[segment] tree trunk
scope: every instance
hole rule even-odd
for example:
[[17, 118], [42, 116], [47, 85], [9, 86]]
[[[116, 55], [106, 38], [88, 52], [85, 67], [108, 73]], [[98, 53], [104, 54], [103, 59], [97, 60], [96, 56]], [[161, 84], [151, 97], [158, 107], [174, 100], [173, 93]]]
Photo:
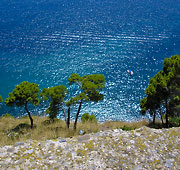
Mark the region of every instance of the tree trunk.
[[168, 128], [169, 127], [168, 114], [167, 112], [165, 117], [166, 119], [166, 127]]
[[70, 125], [70, 106], [68, 109], [68, 117], [66, 122], [67, 126], [68, 129]]
[[168, 128], [169, 127], [168, 116], [168, 112], [169, 112], [168, 108], [167, 99], [166, 100], [166, 116], [165, 114], [166, 122], [166, 127]]
[[66, 113], [63, 105], [62, 108], [65, 118], [65, 122], [67, 122]]
[[27, 103], [25, 103], [25, 108], [28, 114], [31, 124], [31, 128], [33, 128], [33, 120], [29, 111], [27, 107]]
[[164, 124], [162, 114], [162, 109], [160, 107], [160, 115], [162, 123], [162, 126], [164, 126]]
[[154, 112], [153, 115], [153, 124], [155, 124], [155, 122], [156, 112]]
[[76, 116], [74, 124], [74, 130], [76, 130], [76, 127], [79, 114], [81, 109], [82, 101], [81, 99], [79, 106]]

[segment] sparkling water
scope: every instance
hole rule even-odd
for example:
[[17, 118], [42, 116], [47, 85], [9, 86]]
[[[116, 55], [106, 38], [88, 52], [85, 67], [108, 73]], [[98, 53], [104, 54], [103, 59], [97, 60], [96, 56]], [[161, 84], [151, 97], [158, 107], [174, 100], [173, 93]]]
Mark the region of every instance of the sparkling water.
[[[39, 84], [40, 89], [63, 84], [67, 86], [70, 91], [74, 89], [68, 86], [68, 78], [71, 73], [77, 73], [82, 76], [86, 74], [104, 74], [106, 78], [106, 87], [103, 92], [105, 97], [103, 101], [96, 103], [88, 103], [83, 105], [81, 113], [94, 113], [99, 121], [112, 120], [122, 120], [127, 121], [136, 120], [142, 118], [139, 112], [139, 100], [144, 97], [144, 91], [148, 84], [150, 78], [161, 69], [164, 58], [176, 54], [180, 54], [180, 0], [92, 0], [12, 0], [14, 1], [0, 0], [0, 93], [5, 99], [15, 86], [23, 81], [33, 82]], [[8, 112], [15, 116], [20, 116], [26, 113], [23, 108], [9, 108], [3, 104], [0, 109], [0, 115]], [[31, 106], [31, 110], [33, 114], [43, 114], [47, 106], [43, 104], [36, 108]], [[130, 76], [127, 72], [128, 68], [133, 71], [134, 75]], [[75, 107], [73, 111], [72, 116], [74, 115], [77, 108]], [[60, 111], [60, 117], [64, 116]]]

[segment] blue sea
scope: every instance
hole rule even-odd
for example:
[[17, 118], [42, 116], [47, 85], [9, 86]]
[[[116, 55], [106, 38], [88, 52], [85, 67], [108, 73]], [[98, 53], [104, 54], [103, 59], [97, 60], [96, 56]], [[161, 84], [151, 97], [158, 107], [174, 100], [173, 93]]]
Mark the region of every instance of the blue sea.
[[[87, 103], [82, 106], [81, 114], [88, 112], [95, 114], [99, 121], [112, 120], [120, 120], [127, 121], [138, 120], [143, 118], [140, 113], [139, 100], [145, 96], [144, 91], [148, 85], [150, 78], [161, 70], [164, 58], [180, 53], [180, 0], [65, 0], [0, 0], [0, 93], [5, 99], [15, 86], [23, 81], [33, 82], [39, 84], [40, 89], [65, 84], [71, 92], [74, 89], [68, 86], [68, 78], [71, 73], [77, 73], [82, 76], [86, 74], [104, 74], [106, 78], [106, 87], [103, 92], [105, 97], [103, 101], [96, 103]], [[0, 109], [0, 115], [8, 112], [15, 116], [22, 116], [27, 112], [22, 108], [12, 108], [2, 105]], [[36, 115], [44, 114], [47, 107], [43, 103], [37, 108], [30, 106], [32, 113]], [[133, 70], [134, 76], [127, 75], [127, 69]], [[74, 107], [72, 115], [74, 115], [77, 108]], [[59, 117], [63, 118], [61, 111]]]

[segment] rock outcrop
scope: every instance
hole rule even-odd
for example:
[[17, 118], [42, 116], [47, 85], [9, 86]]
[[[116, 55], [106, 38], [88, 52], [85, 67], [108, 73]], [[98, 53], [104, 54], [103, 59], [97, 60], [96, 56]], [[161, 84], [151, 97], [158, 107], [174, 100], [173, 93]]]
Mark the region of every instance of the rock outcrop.
[[12, 146], [6, 146], [0, 147], [0, 169], [24, 169], [22, 170], [31, 169], [65, 169], [80, 170], [84, 169], [91, 170], [109, 170], [113, 169], [122, 170], [128, 169], [133, 170], [150, 169], [148, 170], [157, 169], [172, 169], [176, 170], [180, 169], [180, 128], [162, 129], [152, 129], [145, 127], [131, 131], [124, 131], [119, 129], [103, 131], [93, 134], [88, 134], [81, 136], [65, 139], [59, 138], [55, 140], [41, 141], [36, 141], [30, 140], [23, 142], [19, 142]]

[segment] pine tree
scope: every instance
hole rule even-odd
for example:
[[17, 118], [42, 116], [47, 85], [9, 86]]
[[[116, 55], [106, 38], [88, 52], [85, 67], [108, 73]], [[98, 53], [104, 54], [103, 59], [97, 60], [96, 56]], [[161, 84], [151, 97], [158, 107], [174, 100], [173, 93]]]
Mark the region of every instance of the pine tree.
[[26, 81], [25, 81], [16, 86], [16, 88], [12, 91], [14, 92], [9, 93], [9, 97], [5, 99], [5, 101], [6, 105], [11, 106], [15, 105], [14, 104], [19, 107], [24, 106], [26, 111], [27, 111], [31, 124], [31, 128], [33, 128], [33, 120], [31, 116], [31, 114], [28, 109], [28, 103], [31, 103], [36, 106], [37, 105], [39, 104], [39, 100], [38, 96], [39, 90], [38, 84], [32, 83], [30, 83]]
[[[65, 86], [63, 85], [58, 85], [60, 86], [56, 86], [48, 88], [44, 88], [40, 94], [40, 96], [41, 96], [43, 100], [47, 101], [48, 99], [49, 103], [50, 101], [48, 109], [46, 111], [49, 115], [50, 119], [53, 120], [57, 117], [57, 116], [59, 112], [61, 106], [63, 110], [64, 97], [65, 98], [67, 92], [68, 92]], [[64, 114], [65, 118], [65, 122], [66, 120], [66, 114]]]
[[78, 108], [75, 119], [74, 126], [74, 130], [76, 129], [77, 123], [77, 122], [82, 105], [83, 102], [91, 102], [89, 101], [97, 102], [104, 99], [104, 95], [99, 92], [104, 89], [105, 85], [105, 79], [104, 75], [100, 74], [84, 75], [86, 76], [81, 77], [77, 74], [71, 74], [71, 75], [68, 80], [70, 85], [75, 84], [78, 86], [79, 86], [79, 90], [77, 90], [77, 94], [78, 93], [75, 97], [71, 97], [71, 98], [66, 104], [68, 107], [68, 120], [67, 118], [68, 123], [67, 124], [69, 128], [70, 118], [70, 107], [77, 104], [79, 105]]
[[153, 122], [155, 122], [156, 113], [159, 112], [159, 113], [162, 119], [162, 109], [164, 110], [166, 121], [166, 125], [168, 128], [168, 120], [169, 116], [174, 116], [174, 112], [174, 108], [178, 108], [180, 104], [180, 99], [179, 101], [180, 95], [180, 59], [179, 55], [175, 55], [170, 58], [165, 58], [163, 65], [163, 70], [159, 72], [152, 78], [151, 78], [148, 86], [145, 91], [146, 97], [145, 97], [140, 101], [141, 113], [145, 115], [148, 111], [152, 116], [153, 114]]

